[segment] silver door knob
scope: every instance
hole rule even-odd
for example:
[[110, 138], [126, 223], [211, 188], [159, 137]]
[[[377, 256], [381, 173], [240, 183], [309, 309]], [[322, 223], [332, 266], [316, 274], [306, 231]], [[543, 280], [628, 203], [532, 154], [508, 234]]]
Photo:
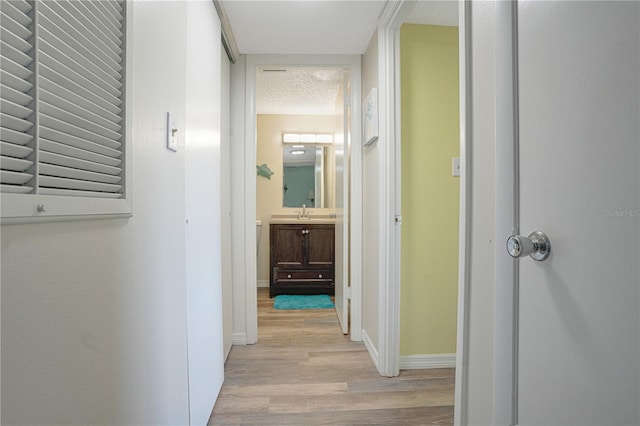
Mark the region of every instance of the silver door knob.
[[547, 236], [542, 232], [538, 231], [534, 231], [527, 237], [515, 235], [509, 237], [506, 244], [508, 254], [514, 258], [518, 258], [529, 255], [532, 258], [537, 261], [542, 261], [548, 258], [550, 251], [550, 242]]

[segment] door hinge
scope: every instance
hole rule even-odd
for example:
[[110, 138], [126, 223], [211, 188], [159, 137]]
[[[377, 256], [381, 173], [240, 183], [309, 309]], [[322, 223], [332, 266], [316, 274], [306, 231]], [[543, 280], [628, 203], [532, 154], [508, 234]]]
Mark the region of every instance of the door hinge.
[[400, 215], [395, 215], [394, 218], [394, 223], [397, 225], [401, 225], [402, 223], [402, 216]]
[[347, 287], [346, 289], [346, 293], [347, 299], [352, 299], [352, 289], [351, 287]]

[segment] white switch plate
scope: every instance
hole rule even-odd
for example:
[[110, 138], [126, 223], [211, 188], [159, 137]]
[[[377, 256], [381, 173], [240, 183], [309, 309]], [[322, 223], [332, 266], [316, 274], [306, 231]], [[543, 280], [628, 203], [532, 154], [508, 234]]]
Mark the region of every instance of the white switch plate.
[[178, 133], [177, 125], [175, 115], [167, 111], [167, 131], [166, 135], [167, 145], [167, 149], [172, 151], [177, 152], [178, 148], [178, 137], [177, 133]]
[[452, 158], [452, 176], [457, 177], [461, 176], [460, 175], [460, 159], [459, 157], [456, 157]]

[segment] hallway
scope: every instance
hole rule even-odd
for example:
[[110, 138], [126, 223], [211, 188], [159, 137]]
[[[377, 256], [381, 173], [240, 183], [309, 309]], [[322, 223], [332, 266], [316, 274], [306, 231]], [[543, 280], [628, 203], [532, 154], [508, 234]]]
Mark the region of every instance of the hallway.
[[274, 311], [266, 287], [258, 290], [259, 344], [233, 347], [225, 366], [225, 380], [209, 424], [220, 425], [403, 425], [453, 424], [454, 369], [414, 370], [402, 371], [398, 378], [379, 377], [363, 344], [352, 341], [341, 334], [334, 310], [294, 311]]

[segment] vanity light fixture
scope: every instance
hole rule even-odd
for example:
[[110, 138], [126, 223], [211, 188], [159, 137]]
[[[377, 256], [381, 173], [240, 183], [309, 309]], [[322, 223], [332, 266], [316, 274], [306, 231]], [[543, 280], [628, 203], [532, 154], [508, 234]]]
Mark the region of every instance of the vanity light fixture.
[[325, 143], [329, 144], [333, 143], [333, 135], [329, 134], [318, 134], [317, 137], [317, 143]]
[[329, 144], [333, 143], [333, 134], [302, 133], [283, 133], [283, 143], [286, 144], [294, 143], [297, 144], [301, 143], [322, 144]]
[[300, 141], [300, 134], [296, 133], [284, 133], [283, 136], [283, 143], [299, 143]]
[[300, 134], [300, 142], [307, 143], [316, 143], [317, 141], [317, 134]]

